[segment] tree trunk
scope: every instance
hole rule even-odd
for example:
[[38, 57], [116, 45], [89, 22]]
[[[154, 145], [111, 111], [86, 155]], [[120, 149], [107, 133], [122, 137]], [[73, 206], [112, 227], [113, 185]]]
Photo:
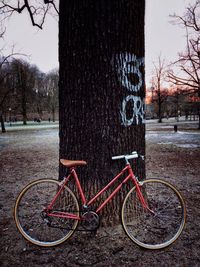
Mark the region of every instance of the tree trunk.
[[2, 133], [5, 133], [6, 131], [3, 117], [2, 113], [0, 113], [0, 116], [1, 128]]
[[56, 108], [52, 107], [52, 121], [55, 122], [55, 109]]
[[158, 90], [158, 123], [162, 123], [162, 105], [161, 96], [160, 87]]
[[[60, 158], [79, 160], [83, 159], [87, 161], [89, 165], [78, 170], [79, 176], [88, 197], [92, 196], [118, 172], [125, 162], [119, 161], [112, 161], [111, 156], [129, 153], [135, 150], [145, 155], [144, 99], [145, 94], [144, 77], [144, 13], [145, 5], [144, 0], [122, 0], [108, 1], [104, 0], [70, 1], [60, 0], [59, 40], [59, 54], [60, 70], [59, 93], [60, 147]], [[114, 201], [106, 207], [107, 214], [112, 215], [112, 219], [116, 222], [115, 214], [119, 211], [120, 203], [127, 189], [125, 186], [123, 192], [115, 197]], [[136, 173], [141, 179], [145, 179], [145, 164], [137, 160], [133, 165]], [[60, 179], [63, 175], [63, 169], [60, 165]], [[106, 220], [111, 222], [110, 217], [106, 216]]]
[[27, 100], [26, 93], [27, 95], [26, 90], [26, 88], [24, 88], [26, 87], [22, 88], [22, 105], [21, 103], [22, 107], [22, 111], [23, 121], [23, 125], [26, 125], [27, 123]]

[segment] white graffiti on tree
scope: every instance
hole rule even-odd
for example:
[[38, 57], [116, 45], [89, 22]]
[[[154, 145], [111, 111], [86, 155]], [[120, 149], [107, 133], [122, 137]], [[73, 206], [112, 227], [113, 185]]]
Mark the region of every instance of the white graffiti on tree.
[[[122, 108], [120, 112], [122, 120], [122, 124], [125, 126], [129, 126], [133, 124], [137, 124], [135, 125], [141, 124], [145, 121], [143, 121], [144, 113], [144, 103], [141, 98], [142, 97], [138, 96], [128, 95], [127, 97], [123, 99], [122, 106]], [[132, 109], [132, 113], [130, 117], [131, 118], [128, 118], [127, 113], [127, 105], [128, 103], [131, 104]]]
[[124, 87], [126, 87], [129, 91], [134, 92], [139, 92], [143, 84], [142, 74], [139, 68], [144, 66], [144, 58], [138, 58], [134, 55], [129, 53], [121, 53], [118, 58], [118, 64], [119, 68], [118, 69], [118, 73], [120, 81]]
[[[138, 125], [144, 123], [144, 99], [139, 95], [143, 85], [143, 76], [141, 70], [144, 65], [144, 58], [137, 58], [134, 54], [128, 53], [122, 53], [118, 55], [117, 54], [116, 58], [118, 73], [118, 78], [122, 86], [130, 92], [132, 92], [132, 94], [127, 96], [123, 99], [122, 104], [120, 110], [122, 125], [127, 126], [134, 124]], [[128, 104], [132, 106], [131, 116], [127, 114], [127, 106]], [[138, 95], [133, 95], [134, 94]]]

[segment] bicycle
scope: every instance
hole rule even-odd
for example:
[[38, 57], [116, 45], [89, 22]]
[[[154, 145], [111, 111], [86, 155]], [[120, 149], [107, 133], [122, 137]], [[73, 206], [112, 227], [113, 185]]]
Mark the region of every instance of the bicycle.
[[[86, 161], [74, 161], [62, 159], [60, 161], [70, 172], [64, 176], [62, 181], [51, 179], [41, 179], [30, 183], [23, 189], [16, 200], [14, 211], [14, 216], [17, 227], [23, 237], [32, 243], [40, 246], [47, 247], [58, 245], [70, 238], [75, 231], [79, 223], [87, 230], [96, 230], [99, 225], [99, 213], [104, 207], [128, 181], [132, 182], [133, 186], [124, 198], [121, 211], [121, 220], [125, 232], [132, 241], [143, 248], [152, 249], [160, 249], [168, 246], [174, 242], [180, 235], [185, 225], [186, 213], [185, 205], [181, 195], [174, 186], [164, 180], [156, 179], [149, 179], [141, 181], [135, 176], [129, 160], [139, 158], [145, 159], [136, 152], [132, 152], [132, 154], [111, 157], [115, 160], [125, 159], [126, 166], [102, 189], [91, 199], [87, 202], [76, 171], [76, 167], [86, 165]], [[103, 193], [120, 178], [125, 174], [127, 174], [123, 180], [95, 211], [90, 208], [99, 196]], [[82, 204], [82, 209], [81, 211], [76, 195], [66, 186], [73, 177], [78, 191], [80, 195], [80, 200]]]

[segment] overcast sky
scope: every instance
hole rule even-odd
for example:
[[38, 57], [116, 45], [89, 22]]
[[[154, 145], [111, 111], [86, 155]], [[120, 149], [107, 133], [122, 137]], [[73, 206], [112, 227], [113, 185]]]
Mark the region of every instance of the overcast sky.
[[[152, 62], [155, 62], [160, 54], [168, 61], [173, 61], [176, 57], [178, 52], [184, 50], [185, 44], [185, 32], [178, 26], [170, 24], [171, 18], [169, 18], [169, 14], [177, 13], [182, 16], [188, 3], [194, 3], [196, 0], [146, 0], [146, 17], [145, 21], [146, 41], [145, 45], [146, 49], [145, 57], [146, 65], [146, 82], [148, 86], [151, 79], [152, 66]], [[36, 28], [31, 26], [31, 23], [26, 14], [17, 14], [7, 22], [6, 33], [4, 40], [0, 40], [0, 47], [4, 46], [4, 49], [8, 54], [11, 50], [11, 46], [15, 43], [15, 51], [30, 55], [29, 59], [32, 64], [36, 64], [42, 71], [46, 72], [58, 66], [58, 31], [57, 22], [54, 18], [49, 18], [42, 31]]]

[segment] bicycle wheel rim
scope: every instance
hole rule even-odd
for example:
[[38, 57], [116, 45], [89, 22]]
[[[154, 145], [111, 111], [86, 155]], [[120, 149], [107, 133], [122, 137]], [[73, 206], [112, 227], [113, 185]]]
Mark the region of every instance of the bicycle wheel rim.
[[[122, 220], [122, 224], [125, 231], [129, 238], [138, 245], [144, 248], [151, 249], [160, 249], [168, 246], [177, 240], [181, 233], [184, 227], [186, 218], [186, 211], [184, 202], [182, 197], [178, 191], [170, 184], [162, 180], [154, 179], [149, 179], [141, 182], [141, 191], [145, 187], [146, 195], [147, 199], [146, 200], [149, 207], [155, 212], [155, 216], [147, 210], [143, 208], [139, 200], [138, 200], [135, 187], [129, 191], [123, 203], [121, 216]], [[127, 215], [128, 206], [131, 199], [132, 199], [131, 206], [133, 202], [134, 203], [131, 211], [133, 218], [128, 218], [130, 215]], [[156, 198], [157, 194], [153, 191], [158, 192], [159, 189], [162, 193], [166, 192], [162, 196], [159, 193], [159, 198]], [[152, 190], [148, 189], [152, 186]], [[170, 201], [170, 197], [174, 197]], [[165, 208], [162, 207], [166, 204]]]
[[[59, 181], [52, 179], [40, 179], [29, 184], [25, 187], [19, 195], [16, 201], [14, 209], [14, 217], [16, 225], [18, 229], [25, 239], [34, 244], [45, 247], [55, 246], [60, 244], [67, 240], [74, 232], [78, 224], [78, 220], [71, 220], [69, 223], [67, 220], [53, 217], [50, 219], [60, 226], [57, 229], [53, 227], [49, 227], [47, 221], [41, 217], [41, 213], [44, 207], [49, 204], [52, 200], [59, 186]], [[68, 201], [73, 201], [73, 209], [76, 215], [79, 215], [79, 207], [78, 202], [74, 194], [69, 188], [65, 187], [62, 196], [63, 201], [63, 195], [65, 199], [66, 198], [63, 194], [67, 194]], [[46, 188], [45, 187], [49, 182], [50, 186], [50, 189], [54, 190], [54, 195], [50, 194], [49, 198], [44, 195], [44, 198], [39, 193], [39, 199], [33, 192], [31, 196], [31, 189], [35, 189], [38, 184], [41, 192], [42, 187]], [[59, 198], [55, 204], [55, 207], [58, 208], [63, 204]], [[66, 227], [66, 223], [70, 224], [70, 229], [65, 228], [61, 229], [61, 224]], [[34, 232], [36, 227], [38, 228], [36, 233], [39, 237], [40, 233], [42, 238], [34, 236]], [[39, 231], [40, 227], [41, 229], [41, 234]], [[29, 223], [32, 227], [30, 229]], [[45, 206], [44, 203], [44, 199], [45, 197]], [[43, 186], [40, 188], [41, 184]], [[43, 202], [41, 205], [41, 200]], [[66, 205], [66, 200], [64, 204]], [[34, 201], [34, 204], [31, 202]], [[30, 216], [34, 215], [34, 217]]]

